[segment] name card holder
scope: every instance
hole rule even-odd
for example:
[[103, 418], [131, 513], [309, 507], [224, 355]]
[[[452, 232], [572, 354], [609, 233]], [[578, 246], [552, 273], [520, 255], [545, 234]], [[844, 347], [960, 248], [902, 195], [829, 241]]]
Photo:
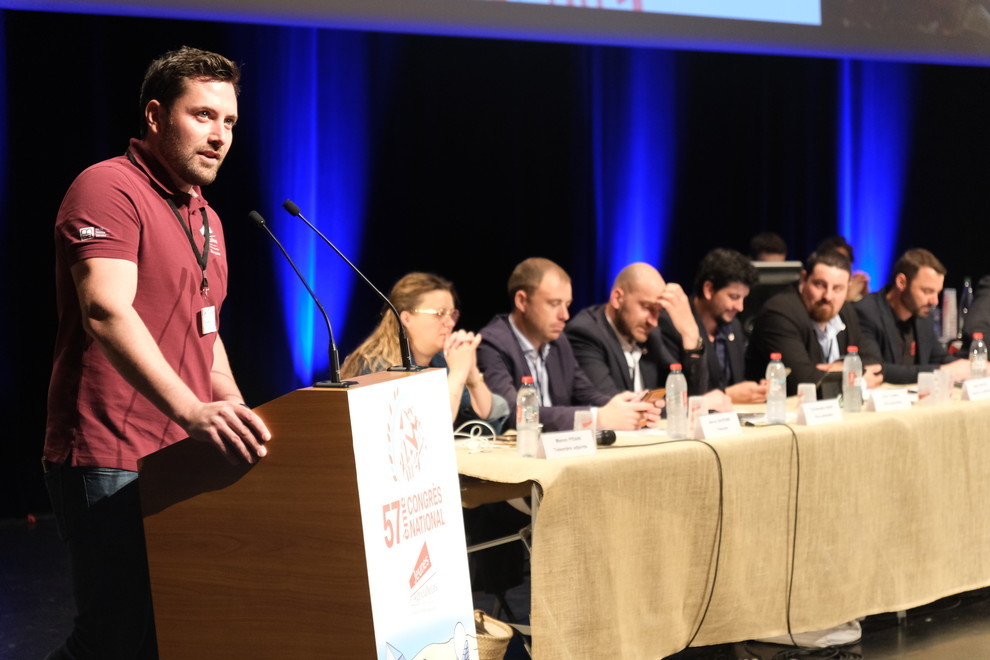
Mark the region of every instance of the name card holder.
[[742, 430], [739, 421], [738, 413], [733, 412], [725, 412], [727, 413], [709, 414], [698, 418], [698, 428], [700, 432], [697, 437], [705, 439], [711, 439], [727, 437], [741, 434]]
[[843, 421], [843, 415], [838, 403], [837, 399], [827, 399], [825, 400], [801, 404], [798, 411], [797, 424], [802, 425], [812, 426], [830, 423], [839, 422]]
[[963, 383], [962, 400], [973, 401], [984, 400], [990, 398], [990, 378], [980, 378], [978, 379], [972, 379], [968, 380]]
[[871, 396], [867, 404], [867, 411], [884, 412], [889, 412], [911, 409], [911, 399], [908, 391], [904, 388], [898, 388], [896, 389], [881, 389], [871, 390]]
[[591, 455], [595, 453], [597, 449], [593, 431], [588, 429], [576, 431], [546, 432], [541, 434], [537, 458], [546, 459], [552, 459]]

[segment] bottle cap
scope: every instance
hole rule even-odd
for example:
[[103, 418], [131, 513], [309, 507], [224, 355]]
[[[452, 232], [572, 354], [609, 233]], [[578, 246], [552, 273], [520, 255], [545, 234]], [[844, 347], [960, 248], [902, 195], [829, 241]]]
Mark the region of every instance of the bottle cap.
[[773, 360], [781, 360], [782, 358], [782, 354], [778, 352], [774, 352], [770, 354], [770, 359]]
[[679, 363], [672, 363], [670, 366], [670, 370], [673, 371], [681, 371], [683, 366]]
[[985, 337], [984, 336], [982, 332], [975, 332], [971, 335], [974, 340], [977, 339], [981, 340]]
[[858, 353], [858, 346], [854, 345], [849, 345], [847, 348], [847, 352], [850, 353]]
[[531, 376], [524, 376], [521, 378], [521, 382], [525, 384], [530, 384], [534, 383], [534, 378]]

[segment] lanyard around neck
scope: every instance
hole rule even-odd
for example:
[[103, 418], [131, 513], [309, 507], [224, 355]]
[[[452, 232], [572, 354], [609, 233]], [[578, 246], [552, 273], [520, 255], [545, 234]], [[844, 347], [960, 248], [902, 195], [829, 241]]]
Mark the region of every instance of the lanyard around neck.
[[194, 256], [202, 271], [201, 294], [205, 296], [209, 293], [209, 285], [207, 277], [207, 268], [209, 256], [209, 250], [210, 230], [208, 216], [205, 206], [200, 208], [203, 222], [203, 248], [200, 252], [195, 243], [191, 224], [184, 221], [174, 200], [174, 196], [159, 185], [137, 162], [130, 149], [126, 151], [126, 158], [136, 167], [144, 172], [153, 188], [167, 203], [182, 228], [188, 239]]
[[179, 223], [187, 237], [194, 256], [202, 271], [201, 292], [204, 296], [209, 293], [209, 285], [207, 277], [207, 269], [209, 254], [209, 248], [210, 230], [208, 217], [205, 206], [200, 208], [203, 221], [203, 247], [201, 252], [196, 246], [192, 229], [191, 224], [184, 221], [173, 199], [169, 196], [166, 201]]

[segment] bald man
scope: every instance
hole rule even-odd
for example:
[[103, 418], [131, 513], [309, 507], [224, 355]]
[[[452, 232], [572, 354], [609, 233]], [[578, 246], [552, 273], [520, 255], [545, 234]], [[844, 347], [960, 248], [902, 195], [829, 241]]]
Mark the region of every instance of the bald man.
[[[519, 263], [510, 276], [507, 287], [512, 310], [507, 314], [499, 314], [481, 330], [482, 340], [477, 353], [478, 364], [490, 389], [511, 401], [515, 401], [521, 377], [531, 376], [541, 399], [540, 420], [546, 432], [573, 429], [576, 411], [590, 409], [599, 429], [632, 430], [639, 428], [641, 423], [654, 424], [659, 420], [660, 408], [641, 400], [637, 393], [627, 391], [604, 395], [579, 367], [567, 338], [563, 333], [572, 297], [571, 278], [561, 267], [549, 259], [534, 257]], [[509, 427], [516, 421], [509, 419]]]
[[[702, 362], [704, 345], [687, 296], [679, 285], [666, 282], [656, 268], [646, 263], [635, 263], [626, 267], [617, 275], [607, 303], [589, 307], [576, 314], [565, 330], [579, 364], [598, 389], [608, 396], [627, 390], [638, 391], [663, 387], [672, 363], [681, 363], [687, 380], [690, 394], [703, 394], [707, 389], [707, 372]], [[682, 345], [673, 350], [665, 347], [658, 328], [661, 319], [668, 321], [681, 332]]]

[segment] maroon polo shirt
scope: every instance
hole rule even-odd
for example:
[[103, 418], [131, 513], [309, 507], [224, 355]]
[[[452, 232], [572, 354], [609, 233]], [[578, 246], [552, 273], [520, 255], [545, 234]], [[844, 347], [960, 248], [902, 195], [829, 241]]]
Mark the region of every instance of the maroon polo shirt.
[[[59, 322], [48, 400], [48, 416], [44, 457], [59, 464], [70, 458], [70, 464], [136, 470], [137, 459], [185, 437], [185, 433], [121, 377], [83, 327], [79, 302], [70, 270], [78, 261], [91, 258], [121, 259], [137, 263], [137, 288], [133, 305], [172, 368], [202, 401], [212, 401], [211, 372], [216, 333], [201, 335], [197, 317], [203, 307], [214, 305], [218, 316], [227, 286], [226, 250], [220, 220], [196, 188], [196, 195], [175, 194], [165, 172], [137, 140], [130, 141], [133, 164], [125, 155], [98, 163], [83, 171], [70, 187], [60, 207], [55, 226], [57, 303]], [[204, 227], [200, 208], [207, 211], [209, 224], [208, 295], [201, 294], [202, 272], [185, 231], [156, 185], [173, 198], [182, 220], [191, 230], [198, 249], [203, 249]]]

